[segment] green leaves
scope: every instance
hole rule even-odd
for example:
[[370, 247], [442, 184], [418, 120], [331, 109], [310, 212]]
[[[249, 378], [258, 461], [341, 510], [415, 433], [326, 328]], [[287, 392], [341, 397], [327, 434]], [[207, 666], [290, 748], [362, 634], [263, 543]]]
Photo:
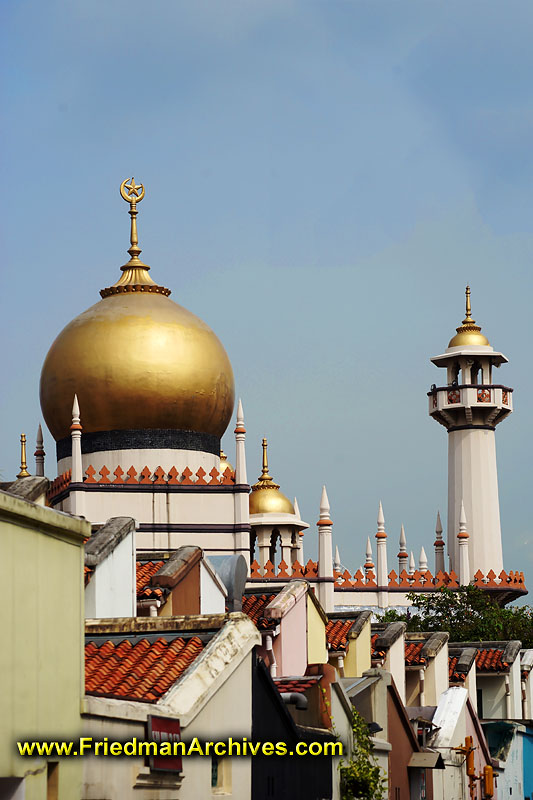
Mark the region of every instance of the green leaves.
[[363, 718], [356, 710], [352, 708], [353, 754], [348, 763], [341, 762], [339, 766], [341, 779], [340, 786], [342, 800], [384, 800], [386, 780], [377, 764], [372, 752], [372, 745], [367, 724]]
[[381, 616], [383, 622], [402, 621], [407, 622], [407, 630], [412, 632], [421, 631], [429, 632], [438, 631], [449, 631], [451, 641], [520, 640], [524, 648], [533, 647], [533, 607], [527, 606], [502, 608], [487, 592], [477, 587], [468, 585], [455, 590], [444, 587], [433, 593], [411, 593], [407, 595], [415, 611], [409, 610], [403, 614], [391, 609]]

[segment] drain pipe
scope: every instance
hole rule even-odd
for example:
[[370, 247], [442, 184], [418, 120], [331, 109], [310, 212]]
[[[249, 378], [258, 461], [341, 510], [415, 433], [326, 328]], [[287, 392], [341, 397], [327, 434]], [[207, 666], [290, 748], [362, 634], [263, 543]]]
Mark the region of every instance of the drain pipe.
[[509, 674], [505, 674], [505, 690], [506, 710], [506, 714], [508, 720], [512, 718], [511, 700], [510, 679]]
[[265, 638], [265, 647], [267, 652], [269, 656], [270, 665], [269, 666], [270, 674], [273, 678], [277, 676], [277, 665], [274, 653], [273, 646], [273, 639], [271, 634], [267, 634]]
[[528, 707], [527, 694], [526, 681], [522, 679], [521, 684], [522, 706], [522, 719], [528, 719]]
[[281, 692], [281, 697], [286, 705], [295, 705], [296, 709], [302, 710], [306, 710], [308, 707], [308, 700], [306, 696], [302, 693], [298, 692]]
[[419, 699], [420, 706], [425, 706], [425, 670], [423, 666], [419, 671], [419, 689], [420, 701]]
[[340, 654], [337, 658], [337, 665], [340, 677], [345, 677], [344, 672], [344, 656]]

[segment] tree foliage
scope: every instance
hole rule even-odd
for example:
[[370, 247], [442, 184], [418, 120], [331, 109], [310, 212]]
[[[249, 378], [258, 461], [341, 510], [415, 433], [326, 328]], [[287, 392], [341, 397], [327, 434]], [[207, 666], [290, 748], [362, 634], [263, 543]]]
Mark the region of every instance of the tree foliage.
[[386, 612], [380, 619], [385, 622], [402, 621], [407, 622], [407, 631], [449, 631], [451, 641], [520, 640], [524, 648], [533, 648], [533, 608], [529, 606], [500, 607], [496, 601], [485, 591], [477, 587], [469, 585], [454, 591], [445, 587], [431, 593], [418, 593], [412, 592], [407, 595], [413, 607], [404, 613], [393, 609]]
[[340, 763], [340, 784], [342, 800], [384, 800], [386, 779], [383, 775], [372, 752], [372, 745], [367, 724], [362, 716], [353, 707], [352, 712], [353, 750], [350, 761]]

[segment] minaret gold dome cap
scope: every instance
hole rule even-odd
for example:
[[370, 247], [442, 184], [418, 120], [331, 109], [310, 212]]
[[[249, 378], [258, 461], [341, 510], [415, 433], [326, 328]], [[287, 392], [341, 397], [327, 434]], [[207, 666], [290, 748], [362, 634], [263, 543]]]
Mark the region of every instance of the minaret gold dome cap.
[[270, 513], [295, 514], [293, 503], [280, 491], [280, 486], [274, 482], [269, 473], [268, 466], [267, 449], [268, 445], [266, 437], [262, 439], [263, 454], [263, 460], [262, 473], [257, 482], [252, 487], [251, 493], [249, 497], [249, 514], [266, 514]]
[[234, 404], [234, 379], [231, 364], [224, 348], [215, 334], [202, 320], [169, 298], [170, 291], [156, 284], [148, 274], [149, 267], [140, 261], [136, 224], [137, 204], [144, 196], [144, 187], [132, 181], [121, 185], [121, 195], [130, 203], [131, 229], [130, 259], [122, 268], [122, 276], [114, 285], [101, 291], [102, 299], [67, 325], [53, 343], [46, 357], [41, 374], [40, 397], [44, 418], [54, 438], [59, 440], [70, 435], [72, 397], [78, 395], [84, 433], [120, 430], [174, 429], [222, 436], [232, 416]]
[[481, 327], [475, 324], [475, 320], [471, 316], [470, 286], [467, 286], [465, 291], [466, 299], [466, 314], [461, 326], [456, 329], [456, 335], [449, 341], [448, 348], [461, 346], [466, 348], [470, 346], [491, 346], [488, 340], [481, 332]]

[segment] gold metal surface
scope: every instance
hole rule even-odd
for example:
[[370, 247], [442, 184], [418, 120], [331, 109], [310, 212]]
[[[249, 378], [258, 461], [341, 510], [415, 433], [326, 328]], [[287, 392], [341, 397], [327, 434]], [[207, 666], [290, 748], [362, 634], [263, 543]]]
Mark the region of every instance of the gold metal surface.
[[78, 395], [84, 432], [112, 430], [178, 429], [222, 435], [232, 415], [234, 403], [234, 379], [230, 361], [219, 339], [201, 319], [168, 298], [169, 291], [155, 284], [148, 275], [148, 267], [138, 260], [139, 249], [135, 221], [136, 205], [144, 196], [144, 187], [132, 181], [121, 185], [121, 195], [129, 202], [132, 219], [130, 261], [123, 268], [122, 278], [105, 292], [103, 299], [81, 314], [66, 326], [53, 343], [43, 365], [40, 388], [41, 405], [46, 423], [56, 440], [69, 436], [73, 395]]
[[228, 467], [234, 473], [234, 469], [230, 462], [227, 460], [227, 456], [222, 449], [220, 452], [220, 473], [223, 474]]
[[20, 471], [16, 478], [22, 478], [31, 476], [27, 469], [26, 443], [26, 436], [23, 432], [20, 437], [21, 453], [21, 460]]
[[254, 514], [277, 513], [285, 513], [294, 514], [294, 506], [280, 490], [279, 484], [275, 483], [269, 473], [267, 450], [268, 444], [266, 438], [263, 438], [262, 443], [263, 450], [262, 465], [262, 472], [257, 482], [251, 488], [252, 490], [249, 499], [249, 513]]
[[464, 347], [473, 346], [489, 346], [489, 341], [481, 332], [481, 327], [475, 324], [475, 320], [471, 317], [471, 293], [470, 286], [467, 286], [465, 292], [466, 296], [465, 307], [466, 314], [461, 326], [456, 329], [457, 333], [450, 341], [448, 347], [462, 346]]

